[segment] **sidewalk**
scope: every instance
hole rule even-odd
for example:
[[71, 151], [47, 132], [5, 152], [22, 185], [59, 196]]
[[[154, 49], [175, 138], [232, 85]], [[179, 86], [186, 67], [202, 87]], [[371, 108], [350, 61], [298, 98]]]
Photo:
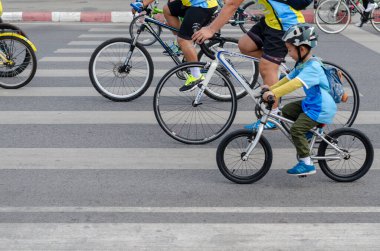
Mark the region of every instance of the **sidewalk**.
[[[5, 22], [23, 21], [61, 22], [115, 22], [113, 23], [129, 22], [132, 20], [132, 16], [130, 4], [131, 0], [53, 0], [55, 1], [47, 0], [30, 1], [26, 0], [3, 0], [3, 6], [4, 12], [2, 17]], [[309, 9], [303, 12], [307, 22], [313, 22], [313, 9]], [[159, 5], [163, 5], [166, 1], [162, 0]]]

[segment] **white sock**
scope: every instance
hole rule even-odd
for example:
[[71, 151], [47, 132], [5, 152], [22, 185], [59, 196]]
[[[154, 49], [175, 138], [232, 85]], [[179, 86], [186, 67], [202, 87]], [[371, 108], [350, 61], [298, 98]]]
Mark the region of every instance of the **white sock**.
[[300, 161], [302, 161], [307, 165], [312, 165], [311, 158], [310, 157], [306, 157], [304, 158], [300, 158]]
[[275, 115], [279, 114], [280, 111], [278, 107], [271, 110], [272, 115], [273, 114], [277, 114]]
[[375, 8], [376, 4], [374, 3], [369, 3], [367, 6], [366, 10], [365, 11], [365, 12], [369, 12], [373, 10]]
[[200, 72], [200, 68], [196, 67], [192, 67], [191, 69], [190, 67], [190, 71], [192, 75], [196, 78], [199, 78], [201, 74]]

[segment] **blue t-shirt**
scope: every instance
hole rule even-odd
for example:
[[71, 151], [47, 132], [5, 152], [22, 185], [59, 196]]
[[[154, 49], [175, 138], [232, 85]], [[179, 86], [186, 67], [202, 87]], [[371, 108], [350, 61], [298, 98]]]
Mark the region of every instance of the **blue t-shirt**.
[[319, 60], [310, 59], [306, 62], [298, 65], [294, 70], [289, 73], [288, 78], [289, 80], [296, 78], [300, 80], [303, 84], [303, 89], [306, 95], [302, 102], [302, 108], [304, 113], [313, 120], [319, 123], [328, 124], [333, 123], [333, 119], [337, 111], [337, 106], [333, 99], [329, 93], [329, 83]]

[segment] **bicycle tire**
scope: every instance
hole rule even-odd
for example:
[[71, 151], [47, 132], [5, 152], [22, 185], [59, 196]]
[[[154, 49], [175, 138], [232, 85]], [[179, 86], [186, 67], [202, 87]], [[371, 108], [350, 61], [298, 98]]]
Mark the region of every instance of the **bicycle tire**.
[[[0, 23], [0, 33], [7, 32], [15, 32], [15, 33], [20, 35], [26, 38], [28, 38], [28, 37], [23, 30], [22, 30], [18, 27], [12, 24], [6, 23]], [[27, 53], [25, 56], [23, 63], [24, 64], [28, 64], [29, 62], [28, 60], [32, 57]]]
[[[89, 75], [94, 88], [104, 97], [113, 101], [120, 102], [125, 102], [133, 100], [144, 94], [151, 84], [154, 73], [154, 66], [150, 55], [146, 49], [142, 45], [138, 43], [133, 47], [132, 46], [132, 40], [127, 38], [115, 38], [104, 42], [96, 48], [91, 57], [89, 65]], [[122, 49], [118, 50], [122, 54], [118, 57], [115, 57], [115, 62], [111, 62], [110, 60], [100, 59], [98, 63], [98, 60], [102, 52], [114, 45], [115, 46], [119, 45], [129, 50], [127, 51], [122, 51]], [[111, 73], [109, 78], [115, 77], [117, 79], [112, 81], [111, 86], [105, 85], [111, 81], [100, 81], [96, 72], [96, 66], [105, 60], [110, 65], [103, 68], [103, 77], [105, 69], [111, 68], [113, 69], [107, 71]], [[146, 64], [146, 73], [137, 72], [134, 76], [132, 68], [136, 65], [132, 59], [136, 58], [136, 53], [139, 53], [142, 57]], [[132, 49], [132, 55], [128, 65], [129, 69], [121, 70], [124, 63], [125, 57]], [[141, 77], [144, 81], [136, 87], [134, 84], [131, 84], [131, 80]], [[118, 85], [117, 80], [119, 80], [120, 82], [119, 86], [112, 86], [113, 85]], [[133, 77], [130, 77], [132, 73]], [[105, 80], [105, 77], [101, 78]], [[121, 88], [125, 88], [122, 91]]]
[[[241, 30], [245, 33], [247, 33], [252, 26], [253, 26], [259, 21], [260, 17], [257, 17], [257, 20], [252, 20], [255, 22], [250, 24], [250, 27], [244, 27], [245, 23], [246, 22], [242, 23], [239, 23], [239, 26]], [[254, 1], [250, 1], [243, 5], [242, 9], [244, 10], [243, 14], [244, 13], [246, 9], [252, 5], [254, 5], [257, 3]], [[242, 14], [243, 13], [239, 13], [238, 18], [239, 22], [240, 21], [245, 18]]]
[[193, 103], [198, 93], [199, 86], [194, 91], [188, 92], [179, 92], [177, 72], [181, 71], [186, 73], [191, 68], [198, 67], [205, 70], [206, 63], [198, 62], [188, 62], [177, 66], [168, 71], [161, 79], [158, 84], [155, 91], [153, 101], [153, 110], [158, 123], [167, 135], [180, 142], [187, 144], [206, 144], [218, 138], [228, 130], [232, 123], [235, 117], [237, 109], [237, 104], [236, 95], [233, 87], [229, 80], [224, 74], [217, 69], [216, 74], [215, 81], [222, 79], [231, 93], [232, 99], [228, 102], [221, 102], [213, 100], [204, 94], [200, 105], [194, 107]]
[[[11, 40], [14, 47], [16, 45], [15, 41], [21, 46], [23, 47], [21, 54], [25, 49], [25, 53], [23, 61], [18, 66], [16, 61], [14, 61], [16, 68], [12, 69], [13, 66], [4, 66], [7, 68], [0, 68], [0, 87], [7, 89], [17, 89], [22, 87], [26, 85], [34, 78], [37, 68], [37, 61], [35, 53], [32, 47], [24, 40], [18, 37], [12, 36], [2, 36], [0, 39], [0, 43], [1, 47], [7, 46], [5, 40]], [[22, 75], [28, 67], [32, 62], [32, 67], [28, 74], [27, 72], [24, 80], [22, 79]], [[19, 57], [23, 56], [19, 53], [14, 53], [17, 51], [14, 49], [12, 49], [12, 55], [16, 54]], [[13, 83], [7, 82], [6, 84], [5, 80], [14, 81], [20, 80], [20, 82]], [[8, 58], [13, 60], [11, 56]], [[14, 60], [18, 60], [15, 57]], [[3, 50], [2, 52], [6, 54]], [[6, 70], [11, 69], [8, 71]]]
[[25, 37], [26, 38], [28, 38], [26, 34], [18, 27], [12, 24], [6, 23], [0, 23], [0, 32], [2, 33], [8, 31], [16, 32], [16, 33], [21, 35]]
[[[219, 69], [225, 72], [225, 75], [229, 77], [231, 81], [234, 85], [237, 99], [241, 99], [247, 95], [247, 93], [244, 88], [242, 88], [239, 82], [235, 80], [233, 76], [220, 64]], [[252, 66], [252, 70], [254, 73], [251, 78], [247, 81], [250, 87], [253, 89], [257, 81], [259, 74], [259, 62], [254, 62]], [[235, 68], [240, 69], [248, 67], [250, 70], [249, 61], [245, 60], [237, 64], [235, 59], [233, 63]], [[228, 97], [224, 97], [217, 94], [218, 93], [214, 93], [207, 92], [207, 96], [208, 95], [216, 100], [225, 101], [229, 99]], [[202, 62], [210, 62], [213, 60], [206, 58], [206, 56], [201, 49], [198, 54], [198, 60]], [[237, 52], [239, 52], [238, 45], [238, 39], [225, 37], [225, 43], [236, 44]], [[219, 44], [220, 46], [220, 41], [212, 40], [207, 44], [207, 48], [212, 48]], [[247, 66], [245, 64], [248, 62]], [[247, 76], [244, 77], [247, 79]]]
[[[373, 162], [374, 154], [374, 150], [372, 144], [367, 136], [359, 130], [351, 128], [340, 128], [333, 131], [328, 134], [328, 138], [336, 140], [340, 137], [346, 135], [354, 137], [359, 139], [363, 145], [365, 149], [365, 159], [363, 165], [356, 171], [352, 173], [338, 174], [335, 170], [334, 172], [329, 164], [334, 161], [320, 160], [318, 162], [321, 169], [325, 175], [333, 180], [340, 182], [351, 182], [361, 178], [367, 173], [371, 166]], [[328, 145], [327, 143], [323, 141], [320, 144], [318, 151], [318, 156], [325, 156]], [[351, 170], [352, 165], [343, 165], [338, 169], [343, 172], [343, 168], [348, 166]], [[341, 161], [347, 161], [354, 158], [352, 154], [348, 159], [340, 160]], [[349, 142], [350, 147], [354, 147], [353, 142]], [[338, 140], [338, 146], [342, 149], [342, 144], [341, 146]], [[361, 158], [356, 157], [356, 160], [360, 161]], [[351, 153], [359, 151], [357, 149]], [[346, 149], [346, 151], [351, 149]], [[348, 170], [346, 168], [344, 170]]]
[[[350, 10], [347, 5], [343, 1], [339, 0], [327, 0], [322, 2], [317, 6], [316, 13], [314, 16], [314, 20], [319, 29], [326, 33], [330, 34], [334, 34], [339, 33], [346, 29], [348, 25], [351, 21], [351, 14]], [[335, 11], [335, 9], [330, 10], [330, 8], [334, 8], [333, 7], [328, 8], [328, 4], [332, 5], [332, 6], [336, 3], [341, 3], [344, 9], [340, 11], [344, 14], [345, 12], [347, 16], [348, 17], [343, 17], [342, 20], [346, 20], [346, 21], [343, 25], [343, 26], [335, 30], [330, 30], [325, 27], [324, 28], [324, 24], [332, 25], [336, 25], [340, 23], [339, 22], [328, 20], [327, 20], [329, 17], [334, 18], [334, 16], [324, 17], [322, 19], [322, 13], [326, 13], [328, 14], [326, 15], [331, 15], [332, 14], [332, 10]], [[325, 8], [326, 6], [328, 10], [324, 12], [322, 10], [322, 8]]]
[[376, 8], [372, 10], [370, 18], [371, 18], [371, 23], [375, 30], [378, 30], [376, 31], [380, 32], [380, 7], [379, 2], [377, 7], [378, 8]]
[[[136, 33], [138, 26], [136, 25], [135, 27], [135, 25], [141, 18], [145, 18], [146, 14], [142, 14], [133, 18], [133, 19], [130, 24], [129, 29], [129, 33], [132, 40], [133, 41], [135, 37], [135, 33]], [[146, 40], [140, 39], [143, 34], [140, 34], [140, 36], [138, 42], [139, 43], [144, 46], [150, 46], [157, 42], [157, 40], [154, 36], [149, 33], [145, 32], [149, 37], [149, 39], [144, 39]], [[160, 26], [153, 24], [149, 24], [154, 27], [151, 28], [158, 27], [155, 30], [158, 36], [160, 36], [162, 31], [162, 29]], [[136, 29], [133, 28], [136, 27]]]
[[[216, 158], [217, 164], [220, 171], [227, 179], [233, 182], [240, 184], [250, 184], [256, 182], [261, 179], [266, 175], [269, 170], [272, 163], [273, 156], [271, 147], [269, 143], [263, 135], [261, 137], [253, 152], [250, 154], [250, 158], [255, 153], [254, 151], [258, 149], [259, 144], [263, 150], [264, 155], [264, 161], [261, 167], [256, 170], [258, 171], [246, 176], [244, 175], [236, 175], [235, 172], [239, 171], [242, 165], [240, 165], [236, 170], [236, 165], [238, 164], [239, 158], [242, 163], [246, 163], [244, 168], [247, 168], [247, 165], [249, 165], [249, 158], [246, 162], [241, 159], [245, 154], [244, 150], [248, 148], [249, 142], [253, 140], [257, 133], [243, 129], [232, 132], [232, 133], [223, 138], [217, 149]], [[238, 150], [234, 149], [233, 154], [232, 153], [228, 155], [228, 158], [225, 157], [226, 153], [226, 150], [230, 144], [233, 145], [232, 141], [239, 138], [245, 138], [240, 141], [246, 140], [248, 144], [242, 143], [242, 145], [235, 144], [239, 148]], [[227, 160], [231, 160], [235, 169], [230, 170], [226, 164]], [[248, 170], [240, 170], [244, 173], [248, 173]], [[235, 156], [236, 157], [232, 160], [231, 156]]]

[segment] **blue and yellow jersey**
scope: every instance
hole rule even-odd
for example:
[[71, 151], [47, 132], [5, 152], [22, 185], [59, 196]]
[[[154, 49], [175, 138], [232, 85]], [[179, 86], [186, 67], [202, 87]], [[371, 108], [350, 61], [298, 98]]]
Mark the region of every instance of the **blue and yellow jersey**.
[[329, 124], [333, 123], [333, 119], [337, 111], [337, 107], [335, 101], [329, 93], [330, 85], [322, 67], [320, 62], [317, 60], [309, 60], [304, 63], [297, 66], [287, 77], [290, 79], [296, 78], [302, 82], [303, 86], [306, 96], [302, 102], [302, 108], [304, 113], [310, 118], [315, 121], [319, 123]]
[[272, 0], [259, 0], [258, 3], [264, 6], [265, 21], [268, 26], [274, 29], [278, 30], [282, 30], [286, 31], [293, 25], [299, 23], [304, 23], [305, 21], [304, 17], [301, 11], [293, 9], [292, 7], [286, 4]]
[[192, 7], [211, 8], [219, 6], [217, 0], [182, 0], [182, 4], [185, 6]]

